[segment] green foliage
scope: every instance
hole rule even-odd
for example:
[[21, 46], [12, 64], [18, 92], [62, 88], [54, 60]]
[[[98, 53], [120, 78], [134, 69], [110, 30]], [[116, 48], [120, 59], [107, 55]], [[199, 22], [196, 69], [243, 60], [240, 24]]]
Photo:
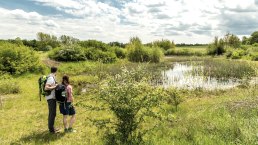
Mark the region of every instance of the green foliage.
[[158, 40], [153, 42], [152, 45], [153, 46], [162, 48], [165, 52], [166, 51], [170, 49], [174, 49], [175, 47], [175, 43], [172, 41], [164, 39], [160, 40]]
[[37, 50], [37, 43], [38, 45], [37, 40], [33, 39], [35, 40], [28, 40], [24, 39], [23, 41], [22, 39], [23, 44], [28, 47], [30, 47], [35, 50]]
[[4, 74], [1, 75], [0, 84], [0, 95], [12, 94], [16, 94], [20, 92], [20, 87], [17, 82], [17, 80], [16, 82], [13, 78], [9, 77], [5, 77], [1, 76]]
[[[106, 110], [111, 112], [114, 117], [113, 119], [109, 119], [106, 121], [102, 121], [102, 127], [107, 130], [105, 137], [107, 141], [107, 144], [139, 144], [143, 142], [143, 137], [147, 132], [155, 127], [161, 122], [158, 121], [165, 121], [170, 117], [164, 117], [160, 114], [163, 114], [161, 104], [165, 104], [163, 100], [168, 96], [163, 89], [152, 86], [149, 85], [145, 72], [142, 68], [139, 68], [134, 70], [129, 71], [126, 69], [123, 70], [121, 74], [117, 74], [117, 75], [106, 80], [101, 83], [99, 89], [99, 96], [92, 98], [101, 103], [101, 108], [98, 107], [93, 109], [97, 111], [102, 110]], [[144, 124], [148, 119], [152, 120], [152, 126], [145, 127]], [[153, 120], [156, 120], [155, 123]]]
[[173, 105], [175, 107], [175, 111], [178, 111], [178, 107], [181, 102], [183, 102], [183, 99], [178, 90], [177, 90], [173, 88], [168, 88], [166, 91], [167, 95], [168, 95], [167, 99], [168, 103]]
[[251, 59], [251, 60], [256, 61], [258, 61], [258, 53], [256, 52], [252, 52], [254, 53], [250, 53]]
[[257, 42], [253, 44], [252, 45], [252, 46], [257, 47], [258, 47], [258, 42]]
[[126, 58], [126, 50], [124, 48], [116, 47], [112, 47], [112, 51], [115, 52], [117, 58], [123, 59]]
[[167, 55], [172, 55], [176, 54], [176, 53], [175, 49], [168, 49], [167, 52], [166, 50], [164, 54]]
[[243, 36], [242, 39], [242, 45], [249, 45], [250, 43], [249, 37], [248, 39], [246, 36]]
[[227, 58], [237, 59], [241, 59], [243, 56], [247, 55], [247, 51], [246, 51], [242, 49], [228, 49], [226, 53]]
[[100, 61], [104, 63], [110, 63], [115, 62], [117, 58], [115, 52], [109, 51], [102, 51], [98, 49], [94, 48], [84, 48], [79, 45], [75, 44], [73, 45], [64, 45], [57, 49], [55, 49], [49, 53], [49, 57], [52, 59], [59, 61], [82, 61], [87, 60], [96, 61]]
[[252, 33], [251, 36], [250, 40], [250, 44], [258, 43], [258, 31], [256, 31]]
[[79, 61], [86, 60], [86, 58], [83, 48], [78, 45], [65, 45], [67, 46], [63, 46], [59, 48], [55, 49], [49, 53], [49, 57], [52, 59], [59, 61]]
[[234, 59], [240, 59], [241, 57], [240, 53], [237, 51], [233, 51], [231, 58]]
[[240, 79], [246, 77], [252, 77], [256, 75], [256, 72], [254, 66], [249, 63], [245, 61], [239, 61], [221, 60], [215, 60], [209, 59], [211, 60], [206, 60], [202, 63], [204, 63], [204, 74], [205, 76], [209, 76], [217, 78], [236, 78]]
[[225, 35], [223, 39], [225, 47], [239, 48], [241, 44], [241, 41], [240, 40], [236, 35], [228, 33], [228, 34]]
[[110, 42], [109, 45], [113, 47], [118, 47], [125, 48], [125, 44], [124, 43], [116, 42]]
[[48, 34], [42, 32], [38, 32], [37, 35], [38, 42], [37, 43], [37, 50], [42, 51], [47, 51], [51, 50], [48, 48], [55, 48], [60, 46], [60, 44], [56, 36]]
[[159, 48], [155, 47], [153, 48], [147, 47], [142, 45], [141, 40], [137, 37], [133, 37], [135, 38], [131, 38], [130, 43], [126, 46], [127, 52], [127, 56], [129, 61], [136, 62], [154, 62], [156, 63], [160, 61], [162, 57], [163, 57], [162, 52]]
[[170, 55], [177, 56], [202, 56], [206, 55], [206, 50], [205, 52], [206, 46], [204, 45], [200, 46], [184, 46], [184, 47], [182, 46], [178, 47], [175, 49], [168, 49], [167, 52], [166, 50], [164, 54], [168, 56]]
[[59, 39], [61, 43], [61, 44], [66, 45], [70, 45], [75, 44], [80, 40], [75, 38], [74, 38], [70, 36], [65, 35], [61, 35]]
[[11, 74], [21, 74], [27, 72], [35, 72], [40, 70], [41, 68], [40, 64], [39, 63], [39, 59], [32, 50], [31, 51], [28, 47], [22, 46], [20, 46], [13, 44], [2, 42], [4, 43], [0, 43], [0, 71], [7, 72]]
[[88, 48], [86, 49], [85, 50], [85, 58], [86, 56], [87, 60], [98, 61], [105, 63], [112, 63], [116, 61], [117, 59], [115, 52], [109, 51], [102, 51], [98, 49], [94, 48]]
[[156, 48], [152, 48], [151, 57], [150, 56], [151, 62], [157, 63], [160, 62], [162, 57], [163, 57], [163, 53], [157, 46]]
[[85, 41], [80, 41], [78, 44], [81, 46], [85, 48], [93, 48], [103, 51], [108, 51], [110, 48], [110, 46], [100, 41], [94, 40], [89, 40]]
[[77, 95], [81, 95], [83, 93], [88, 93], [92, 90], [96, 88], [96, 85], [99, 80], [98, 77], [94, 76], [78, 75], [79, 76], [74, 76], [70, 77], [71, 83], [73, 86], [74, 90], [74, 94]]
[[101, 62], [106, 63], [112, 63], [116, 61], [117, 59], [116, 54], [112, 52], [105, 52], [101, 51], [98, 53], [98, 57], [97, 57]]
[[224, 47], [224, 43], [223, 39], [220, 39], [219, 41], [218, 37], [215, 37], [214, 42], [212, 44], [208, 45], [207, 52], [208, 55], [222, 55], [225, 51]]

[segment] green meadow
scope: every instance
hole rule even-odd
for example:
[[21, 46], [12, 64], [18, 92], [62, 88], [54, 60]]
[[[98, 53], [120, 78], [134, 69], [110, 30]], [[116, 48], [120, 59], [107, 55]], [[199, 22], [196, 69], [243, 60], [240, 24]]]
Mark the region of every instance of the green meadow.
[[[202, 145], [213, 145], [258, 144], [258, 108], [257, 104], [258, 90], [258, 62], [251, 58], [256, 50], [251, 45], [240, 51], [246, 51], [241, 58], [236, 59], [226, 56], [227, 52], [233, 50], [223, 48], [223, 54], [208, 54], [208, 52], [219, 53], [221, 48], [217, 43], [201, 46], [191, 46], [175, 47], [173, 42], [165, 40], [157, 41], [147, 45], [142, 44], [139, 38], [135, 37], [131, 39], [125, 48], [93, 40], [75, 42], [65, 45], [60, 42], [56, 42], [59, 47], [48, 50], [41, 51], [41, 45], [35, 48], [14, 42], [0, 42], [0, 70], [1, 75], [0, 82], [0, 144], [87, 144], [91, 145], [114, 144], [179, 145], [195, 144]], [[60, 83], [63, 75], [69, 75], [74, 89], [74, 103], [76, 110], [76, 121], [73, 127], [78, 131], [74, 133], [67, 133], [63, 132], [62, 117], [57, 106], [56, 126], [62, 130], [57, 134], [49, 134], [47, 126], [48, 112], [47, 103], [44, 96], [40, 102], [38, 80], [40, 76], [49, 74], [51, 65], [58, 67], [57, 79]], [[182, 78], [187, 80], [188, 84], [181, 85], [187, 81], [179, 82]], [[197, 83], [205, 85], [202, 86], [192, 86]], [[216, 88], [220, 85], [225, 85], [225, 88]], [[232, 52], [238, 52], [240, 48], [236, 49]], [[168, 51], [173, 52], [168, 55]]]

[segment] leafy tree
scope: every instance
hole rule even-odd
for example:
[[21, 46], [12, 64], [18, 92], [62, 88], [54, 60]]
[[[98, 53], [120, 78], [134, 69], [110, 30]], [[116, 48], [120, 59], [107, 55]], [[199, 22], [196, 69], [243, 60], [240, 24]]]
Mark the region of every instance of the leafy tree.
[[245, 36], [243, 36], [242, 39], [242, 44], [245, 45], [249, 45], [250, 43], [250, 39]]
[[236, 35], [228, 33], [224, 36], [224, 39], [223, 39], [225, 47], [228, 48], [228, 47], [239, 48], [241, 44], [241, 41], [240, 40]]
[[258, 43], [258, 31], [256, 31], [252, 33], [251, 36], [250, 40], [250, 44]]
[[115, 47], [115, 46], [118, 47], [125, 48], [125, 44], [124, 43], [116, 42], [110, 42], [109, 45]]
[[[161, 88], [149, 85], [149, 79], [147, 74], [146, 76], [146, 71], [140, 67], [134, 70], [128, 71], [127, 69], [123, 69], [122, 73], [115, 76], [109, 78], [101, 83], [99, 87], [99, 91], [98, 95], [92, 97], [86, 102], [81, 102], [77, 104], [83, 106], [88, 109], [97, 113], [100, 111], [106, 111], [110, 114], [108, 118], [103, 117], [99, 119], [91, 118], [91, 121], [100, 128], [106, 131], [104, 136], [108, 144], [116, 145], [117, 144], [126, 144], [135, 145], [140, 144], [144, 142], [143, 137], [149, 131], [153, 129], [158, 126], [162, 122], [166, 121], [170, 121], [174, 118], [168, 114], [172, 113], [168, 111], [164, 111], [164, 108], [171, 106], [170, 100], [175, 100], [177, 107], [180, 102], [178, 98], [176, 93], [168, 92]], [[98, 102], [99, 105], [95, 106], [91, 105], [94, 102]], [[151, 120], [151, 122], [149, 126], [143, 125]], [[91, 101], [92, 103], [86, 103]]]
[[158, 47], [152, 47], [152, 48], [144, 46], [143, 45], [138, 37], [134, 37], [130, 39], [130, 43], [126, 46], [127, 52], [127, 56], [129, 61], [136, 62], [154, 62], [156, 63], [160, 61], [163, 56], [163, 54], [160, 48]]
[[152, 45], [158, 47], [162, 48], [165, 52], [166, 50], [175, 48], [175, 46], [174, 42], [166, 39], [161, 39], [163, 40], [158, 40], [153, 42]]
[[38, 44], [37, 43], [38, 50], [42, 51], [47, 50], [47, 48], [46, 50], [47, 45], [52, 46], [50, 47], [55, 48], [59, 46], [60, 45], [56, 36], [48, 34], [42, 32], [38, 32], [37, 34]]
[[34, 40], [28, 40], [24, 39], [23, 41], [22, 39], [23, 44], [26, 46], [30, 47], [34, 49], [37, 49], [37, 40], [33, 39]]
[[225, 43], [223, 39], [219, 39], [217, 36], [214, 38], [214, 42], [209, 45], [207, 49], [207, 54], [212, 55], [222, 55], [225, 51], [224, 47]]
[[65, 35], [61, 35], [59, 39], [61, 43], [65, 45], [69, 45], [77, 43], [79, 40], [70, 36]]
[[14, 44], [18, 45], [19, 46], [20, 46], [24, 45], [20, 37], [18, 37], [14, 39], [9, 39], [6, 41], [4, 39], [4, 42], [8, 42]]

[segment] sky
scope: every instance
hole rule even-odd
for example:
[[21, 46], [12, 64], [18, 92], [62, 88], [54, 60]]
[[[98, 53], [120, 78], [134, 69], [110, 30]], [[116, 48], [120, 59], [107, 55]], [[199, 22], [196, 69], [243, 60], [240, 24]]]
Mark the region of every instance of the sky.
[[137, 36], [145, 43], [161, 39], [167, 39], [172, 40], [176, 43], [210, 43], [216, 35], [221, 37], [227, 33], [232, 33], [240, 37], [244, 36], [248, 36], [253, 32], [258, 30], [258, 0], [0, 0], [0, 39], [13, 39], [17, 37], [24, 39], [36, 39], [36, 32], [42, 32], [58, 36], [67, 35], [77, 38], [81, 40], [94, 39], [106, 42], [118, 41], [124, 43], [128, 42], [131, 37]]

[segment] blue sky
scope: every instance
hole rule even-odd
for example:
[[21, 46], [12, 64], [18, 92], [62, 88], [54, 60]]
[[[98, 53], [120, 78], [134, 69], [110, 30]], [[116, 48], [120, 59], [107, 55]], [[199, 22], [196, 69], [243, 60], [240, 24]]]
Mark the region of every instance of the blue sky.
[[207, 43], [211, 42], [214, 36], [218, 36], [222, 37], [226, 32], [234, 33], [240, 37], [249, 35], [253, 32], [258, 30], [258, 0], [212, 0], [145, 0], [0, 0], [0, 39], [6, 39], [19, 37], [29, 39], [36, 39], [36, 32], [43, 32], [52, 34], [59, 36], [63, 34], [72, 36], [81, 39], [95, 39], [107, 42], [113, 41], [128, 42], [130, 37], [137, 36], [141, 38], [144, 42], [148, 42], [159, 39], [166, 39], [173, 40], [177, 43]]

